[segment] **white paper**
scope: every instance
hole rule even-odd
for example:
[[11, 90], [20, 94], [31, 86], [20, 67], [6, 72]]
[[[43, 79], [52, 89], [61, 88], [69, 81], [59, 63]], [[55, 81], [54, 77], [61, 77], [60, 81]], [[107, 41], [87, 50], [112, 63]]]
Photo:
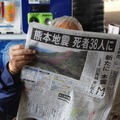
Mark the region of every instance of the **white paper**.
[[[36, 23], [30, 23], [28, 31], [26, 44], [26, 48], [34, 49], [38, 51], [36, 58], [31, 64], [27, 65], [22, 69], [21, 78], [25, 84], [25, 88], [22, 93], [17, 118], [17, 120], [28, 120], [28, 118], [33, 118], [36, 120], [112, 120], [107, 117], [114, 116], [111, 112], [114, 100], [116, 96], [116, 91], [118, 87], [119, 82], [120, 60], [120, 36], [116, 35], [108, 35], [103, 33], [85, 32], [72, 30], [68, 30], [47, 26]], [[120, 116], [120, 112], [118, 115]]]

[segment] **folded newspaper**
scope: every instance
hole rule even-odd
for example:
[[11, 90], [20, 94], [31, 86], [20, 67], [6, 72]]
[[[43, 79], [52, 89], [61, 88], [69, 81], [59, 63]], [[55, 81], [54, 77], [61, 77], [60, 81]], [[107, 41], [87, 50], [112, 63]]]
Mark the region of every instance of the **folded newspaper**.
[[24, 87], [21, 98], [18, 112], [17, 116], [17, 120], [120, 120], [120, 93], [118, 87], [120, 87], [119, 81], [120, 77], [120, 36], [116, 35], [101, 33], [87, 32], [57, 28], [50, 26], [42, 25], [32, 22], [34, 23], [30, 23], [28, 31], [26, 44], [26, 48], [34, 49], [38, 51], [35, 60], [30, 64], [25, 66], [22, 70], [21, 74], [21, 78], [24, 83]]

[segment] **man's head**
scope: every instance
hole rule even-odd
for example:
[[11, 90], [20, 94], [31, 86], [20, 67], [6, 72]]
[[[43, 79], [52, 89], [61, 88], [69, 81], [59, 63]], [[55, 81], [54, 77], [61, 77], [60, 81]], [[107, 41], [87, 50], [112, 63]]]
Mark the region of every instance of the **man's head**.
[[51, 22], [51, 26], [53, 26], [66, 29], [79, 30], [83, 31], [82, 25], [80, 23], [77, 19], [71, 16], [62, 16], [64, 17], [60, 17], [55, 19]]

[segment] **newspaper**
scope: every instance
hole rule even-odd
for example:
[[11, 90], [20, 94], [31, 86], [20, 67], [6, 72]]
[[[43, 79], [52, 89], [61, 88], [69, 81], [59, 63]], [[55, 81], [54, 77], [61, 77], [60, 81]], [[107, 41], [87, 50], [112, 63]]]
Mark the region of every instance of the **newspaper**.
[[17, 116], [17, 120], [106, 120], [110, 120], [114, 119], [114, 116], [118, 116], [120, 119], [120, 106], [118, 111], [114, 108], [112, 112], [113, 104], [116, 96], [119, 83], [120, 73], [120, 36], [116, 35], [101, 33], [88, 32], [72, 30], [68, 30], [39, 24], [40, 23], [30, 23], [28, 31], [26, 44], [26, 48], [34, 49], [38, 51], [35, 60], [30, 64], [25, 66], [22, 70], [21, 74], [21, 78], [24, 83], [24, 89], [22, 93], [18, 112]]

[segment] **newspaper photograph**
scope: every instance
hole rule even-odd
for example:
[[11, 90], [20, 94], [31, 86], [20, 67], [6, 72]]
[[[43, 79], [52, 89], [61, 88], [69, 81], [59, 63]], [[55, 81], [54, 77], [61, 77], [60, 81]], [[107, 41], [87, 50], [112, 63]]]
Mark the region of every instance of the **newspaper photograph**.
[[102, 33], [86, 32], [82, 31], [70, 30], [60, 28], [56, 28], [52, 26], [40, 25], [42, 24], [32, 22], [29, 26], [27, 35], [26, 48], [33, 49], [37, 51], [36, 57], [32, 63], [28, 64], [22, 69], [21, 74], [21, 79], [24, 83], [24, 88], [22, 92], [20, 103], [17, 116], [17, 120], [120, 120], [120, 103], [116, 97], [120, 97], [118, 90], [120, 77], [120, 35], [115, 35]]

